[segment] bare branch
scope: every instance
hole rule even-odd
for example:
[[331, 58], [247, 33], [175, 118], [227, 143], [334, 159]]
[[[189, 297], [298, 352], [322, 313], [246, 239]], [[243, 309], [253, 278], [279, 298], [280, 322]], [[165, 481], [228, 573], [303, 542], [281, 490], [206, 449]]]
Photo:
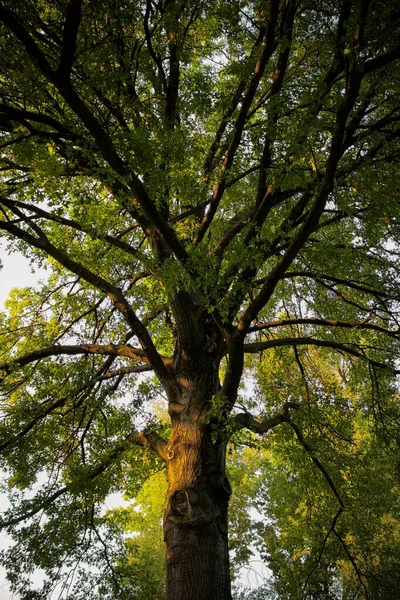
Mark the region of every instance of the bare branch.
[[259, 434], [265, 434], [273, 428], [280, 424], [289, 422], [290, 418], [289, 409], [296, 409], [300, 407], [297, 403], [288, 402], [283, 406], [283, 411], [272, 416], [261, 420], [257, 419], [248, 412], [236, 414], [233, 418], [235, 431], [244, 428]]

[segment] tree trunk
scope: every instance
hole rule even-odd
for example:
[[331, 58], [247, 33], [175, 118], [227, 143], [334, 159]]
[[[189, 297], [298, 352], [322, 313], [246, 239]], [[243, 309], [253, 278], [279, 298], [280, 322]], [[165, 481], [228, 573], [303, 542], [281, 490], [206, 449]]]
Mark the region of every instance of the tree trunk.
[[185, 292], [180, 292], [173, 305], [176, 324], [176, 343], [172, 368], [177, 385], [176, 390], [169, 398], [169, 412], [171, 420], [171, 435], [165, 452], [168, 478], [168, 497], [164, 517], [164, 537], [166, 545], [167, 600], [231, 600], [227, 516], [231, 488], [225, 473], [226, 439], [214, 435], [210, 410], [213, 398], [220, 390], [218, 373], [220, 360], [223, 354], [223, 341], [221, 335], [209, 315], [201, 310]]
[[167, 464], [168, 474], [168, 500], [164, 518], [164, 531], [166, 546], [167, 592], [167, 600], [231, 600], [228, 544], [228, 530], [227, 515], [229, 498], [231, 490], [225, 471], [225, 444], [218, 442], [213, 443], [209, 426], [200, 424], [184, 418], [174, 422], [172, 434], [168, 446]]

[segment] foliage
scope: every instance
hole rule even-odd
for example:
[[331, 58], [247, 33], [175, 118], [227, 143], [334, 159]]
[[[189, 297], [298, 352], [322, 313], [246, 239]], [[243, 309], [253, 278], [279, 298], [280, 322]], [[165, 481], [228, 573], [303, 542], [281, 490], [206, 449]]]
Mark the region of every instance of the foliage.
[[[126, 508], [116, 508], [107, 512], [106, 517], [112, 522], [113, 526], [119, 526], [125, 535], [126, 552], [124, 561], [120, 563], [119, 568], [123, 572], [127, 582], [138, 580], [138, 585], [134, 591], [134, 597], [140, 600], [163, 600], [165, 596], [165, 579], [164, 556], [162, 524], [162, 516], [166, 495], [166, 487], [165, 474], [163, 471], [155, 474], [146, 481], [134, 502], [129, 504]], [[152, 560], [148, 561], [151, 555]]]
[[[309, 378], [306, 385], [307, 410], [298, 414], [299, 429], [296, 433], [303, 448], [303, 453], [299, 453], [288, 430], [276, 429], [268, 445], [268, 455], [259, 463], [260, 474], [256, 483], [257, 493], [251, 506], [259, 512], [259, 520], [255, 527], [259, 537], [258, 548], [273, 573], [275, 588], [279, 598], [297, 599], [308, 598], [388, 598], [396, 596], [399, 583], [398, 577], [399, 553], [398, 538], [400, 522], [398, 477], [399, 473], [398, 453], [399, 449], [398, 429], [388, 422], [376, 424], [372, 414], [365, 413], [356, 406], [362, 403], [362, 388], [359, 383], [352, 388], [350, 384], [351, 373], [347, 373], [346, 386], [341, 380], [340, 370], [322, 361], [320, 357], [302, 354], [301, 359], [309, 374], [314, 370], [314, 376]], [[387, 402], [387, 407], [398, 402], [398, 395], [393, 391], [388, 399], [380, 398], [382, 404]]]
[[275, 596], [273, 591], [269, 585], [263, 585], [256, 589], [248, 589], [242, 588], [238, 590], [236, 594], [234, 594], [234, 600], [275, 600], [276, 596]]
[[[47, 269], [48, 277], [36, 287], [13, 290], [0, 317], [0, 459], [11, 504], [0, 523], [14, 538], [16, 545], [2, 555], [13, 590], [45, 598], [54, 588], [61, 598], [161, 598], [164, 593], [158, 528], [165, 487], [160, 474], [177, 403], [196, 389], [204, 395], [198, 417], [216, 445], [228, 446], [228, 473], [234, 488], [230, 515], [233, 572], [245, 564], [255, 542], [273, 573], [273, 583], [247, 597], [386, 599], [398, 591], [400, 564], [399, 491], [400, 404], [398, 395], [399, 315], [399, 27], [400, 15], [396, 2], [375, 0], [163, 1], [0, 0], [0, 234], [4, 247]], [[104, 514], [101, 507], [108, 495], [118, 491], [133, 499], [134, 507]], [[32, 591], [30, 577], [36, 567], [47, 573], [43, 591]]]

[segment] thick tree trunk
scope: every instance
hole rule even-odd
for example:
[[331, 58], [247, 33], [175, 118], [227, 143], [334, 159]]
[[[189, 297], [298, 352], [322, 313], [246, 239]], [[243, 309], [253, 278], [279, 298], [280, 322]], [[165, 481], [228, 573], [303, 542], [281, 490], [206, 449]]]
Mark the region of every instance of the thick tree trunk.
[[228, 531], [227, 514], [231, 489], [225, 473], [225, 459], [226, 441], [219, 430], [217, 440], [212, 422], [218, 420], [210, 412], [213, 397], [220, 391], [218, 368], [223, 352], [223, 340], [210, 315], [204, 313], [188, 294], [182, 292], [174, 300], [174, 314], [176, 322], [176, 341], [174, 359], [172, 367], [176, 383], [176, 390], [169, 397], [169, 411], [172, 429], [165, 454], [168, 474], [168, 498], [164, 516], [164, 535], [166, 546], [167, 592], [168, 600], [231, 600], [228, 543]]
[[168, 600], [231, 600], [227, 527], [227, 514], [229, 497], [231, 492], [230, 486], [225, 474], [225, 448], [223, 443], [213, 443], [208, 425], [202, 426], [185, 418], [174, 423], [173, 430], [168, 446], [167, 466], [168, 470], [168, 501], [165, 513], [164, 528], [166, 547], [167, 591]]

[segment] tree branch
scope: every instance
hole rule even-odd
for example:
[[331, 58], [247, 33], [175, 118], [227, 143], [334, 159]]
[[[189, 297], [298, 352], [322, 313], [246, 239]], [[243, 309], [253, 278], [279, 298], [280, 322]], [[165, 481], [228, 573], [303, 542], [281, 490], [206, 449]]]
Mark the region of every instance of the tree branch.
[[290, 418], [289, 409], [296, 409], [300, 407], [297, 403], [288, 402], [283, 406], [283, 411], [272, 416], [261, 420], [257, 419], [248, 412], [236, 414], [233, 418], [235, 431], [245, 428], [257, 434], [264, 434], [273, 428], [280, 424], [289, 422]]
[[[89, 469], [82, 480], [92, 481], [106, 471], [114, 462], [118, 458], [130, 448], [136, 441], [137, 432], [131, 432], [123, 442], [116, 445], [112, 449], [105, 453], [104, 458], [98, 462], [98, 464]], [[19, 524], [21, 522], [31, 518], [51, 505], [59, 497], [67, 493], [72, 494], [75, 486], [77, 482], [73, 481], [69, 484], [59, 489], [35, 506], [34, 500], [27, 503], [33, 505], [31, 509], [8, 520], [0, 520], [0, 530], [12, 526]], [[81, 478], [79, 481], [79, 488], [83, 487]]]
[[[100, 235], [95, 235], [95, 232], [89, 231], [83, 227], [78, 221], [73, 220], [54, 214], [36, 206], [31, 205], [27, 203], [19, 201], [14, 201], [0, 196], [0, 203], [7, 207], [11, 210], [15, 212], [15, 207], [20, 207], [34, 213], [39, 217], [44, 219], [64, 225], [77, 231], [89, 234], [90, 236], [100, 240], [105, 241], [109, 244], [120, 249], [133, 256], [137, 256], [137, 251], [129, 244], [114, 236], [108, 234]], [[18, 210], [18, 214], [22, 219], [24, 214], [19, 211]], [[31, 218], [26, 218], [26, 223], [31, 223]]]
[[40, 349], [24, 355], [8, 363], [0, 364], [0, 371], [7, 375], [12, 372], [15, 367], [22, 367], [42, 359], [54, 356], [67, 355], [84, 355], [93, 354], [124, 357], [144, 362], [149, 364], [149, 360], [145, 351], [126, 345], [120, 345], [110, 344], [106, 345], [94, 344], [83, 344], [79, 345], [55, 345]]
[[310, 456], [312, 460], [316, 466], [320, 471], [324, 477], [337, 500], [341, 509], [344, 510], [344, 503], [331, 477], [314, 452], [310, 445], [306, 441], [303, 436], [298, 426], [290, 419], [288, 421], [294, 432], [298, 440], [301, 445]]
[[63, 43], [60, 61], [58, 66], [57, 73], [60, 77], [66, 80], [69, 80], [72, 68], [76, 50], [77, 37], [81, 19], [81, 0], [68, 0], [66, 7], [66, 15], [63, 33]]
[[[117, 355], [110, 355], [104, 362], [102, 366], [98, 369], [94, 377], [89, 380], [89, 382], [76, 391], [72, 400], [75, 410], [78, 405], [82, 404], [85, 398], [94, 388], [96, 384], [110, 379], [117, 378], [121, 379], [125, 375], [129, 374], [147, 372], [153, 369], [151, 365], [142, 365], [130, 367], [123, 367], [114, 371], [109, 370]], [[0, 444], [0, 452], [12, 445], [16, 443], [26, 435], [45, 418], [59, 408], [64, 407], [70, 398], [64, 397], [49, 405], [45, 400], [36, 412], [35, 416], [27, 423], [23, 429], [4, 442]], [[0, 374], [2, 369], [4, 365], [0, 367]], [[11, 370], [13, 366], [9, 365]]]
[[386, 335], [397, 338], [400, 337], [400, 330], [389, 330], [372, 323], [370, 323], [371, 317], [367, 317], [366, 319], [356, 322], [352, 322], [315, 318], [301, 318], [279, 319], [265, 323], [260, 323], [249, 328], [248, 332], [250, 333], [274, 328], [283, 326], [302, 325], [307, 325], [333, 327], [356, 329], [366, 329], [373, 330]]
[[4, 103], [0, 103], [0, 122], [7, 122], [15, 120], [19, 122], [30, 121], [46, 125], [55, 129], [63, 136], [67, 137], [68, 139], [75, 138], [75, 134], [54, 118], [44, 114], [25, 109], [10, 106]]
[[375, 71], [381, 68], [386, 66], [400, 58], [400, 45], [393, 48], [388, 52], [374, 58], [369, 59], [364, 63], [364, 67], [365, 73], [370, 73]]
[[305, 592], [309, 581], [314, 572], [318, 569], [320, 562], [328, 540], [331, 533], [333, 533], [337, 522], [340, 516], [344, 509], [340, 506], [334, 517], [331, 524], [329, 529], [325, 535], [321, 548], [314, 567], [308, 574], [303, 586], [303, 593], [302, 600], [306, 600]]
[[348, 558], [351, 563], [359, 581], [360, 586], [364, 587], [365, 596], [366, 600], [368, 600], [370, 596], [369, 597], [368, 589], [364, 582], [365, 576], [360, 570], [357, 565], [354, 558], [347, 547], [347, 546], [341, 535], [339, 534], [334, 526], [332, 530], [335, 535], [340, 542]]
[[19, 21], [9, 10], [0, 7], [0, 19], [16, 36], [21, 42], [41, 72], [57, 89], [73, 112], [82, 122], [95, 140], [104, 159], [118, 176], [129, 181], [129, 186], [141, 208], [167, 245], [182, 263], [187, 263], [189, 256], [179, 240], [175, 230], [166, 223], [150, 198], [144, 185], [138, 176], [127, 170], [124, 162], [118, 154], [106, 130], [80, 97], [72, 86], [69, 79], [62, 78], [59, 72], [52, 69], [39, 47]]
[[[369, 294], [373, 295], [377, 297], [381, 297], [388, 298], [388, 294], [383, 290], [379, 290], [367, 287], [361, 283], [353, 280], [348, 280], [328, 275], [322, 274], [318, 274], [308, 271], [287, 271], [283, 277], [283, 278], [302, 277], [314, 279], [318, 282], [325, 280], [354, 289]], [[261, 283], [265, 280], [260, 280]]]
[[273, 294], [278, 283], [317, 226], [329, 196], [334, 186], [336, 170], [340, 159], [344, 150], [343, 141], [347, 118], [358, 97], [362, 78], [355, 66], [350, 74], [346, 91], [336, 114], [336, 126], [333, 135], [324, 175], [314, 201], [308, 212], [307, 216], [296, 234], [293, 238], [284, 254], [278, 261], [271, 271], [259, 293], [245, 311], [238, 325], [239, 331], [246, 332], [251, 323]]
[[107, 295], [122, 315], [134, 333], [138, 338], [147, 357], [154, 370], [167, 391], [171, 392], [176, 384], [175, 380], [171, 372], [167, 368], [163, 360], [159, 354], [150, 335], [142, 322], [137, 316], [128, 302], [120, 289], [115, 287], [111, 284], [85, 267], [70, 258], [51, 243], [43, 233], [43, 237], [36, 237], [8, 222], [0, 221], [0, 228], [25, 241], [33, 247], [37, 248], [52, 257], [63, 266], [70, 271], [76, 274]]
[[168, 456], [167, 442], [160, 436], [156, 433], [149, 430], [142, 431], [144, 432], [139, 432], [136, 436], [136, 443], [142, 446], [146, 446], [150, 448], [154, 451], [165, 461], [167, 460]]
[[247, 86], [247, 90], [243, 98], [241, 105], [234, 127], [232, 140], [225, 154], [222, 165], [219, 180], [214, 189], [209, 207], [199, 227], [194, 243], [197, 244], [201, 242], [213, 219], [225, 190], [225, 181], [227, 173], [231, 167], [237, 150], [241, 141], [247, 116], [269, 59], [272, 55], [274, 51], [276, 43], [275, 38], [275, 30], [278, 18], [279, 4], [279, 0], [272, 0], [268, 22], [265, 34], [265, 42], [258, 59], [252, 76]]
[[333, 341], [315, 339], [310, 337], [298, 338], [289, 338], [276, 339], [260, 342], [256, 342], [244, 344], [244, 353], [257, 353], [270, 348], [285, 346], [312, 345], [321, 347], [325, 347], [340, 351], [352, 356], [359, 358], [378, 368], [391, 370], [395, 374], [400, 374], [400, 370], [395, 369], [392, 365], [371, 359], [353, 345]]

